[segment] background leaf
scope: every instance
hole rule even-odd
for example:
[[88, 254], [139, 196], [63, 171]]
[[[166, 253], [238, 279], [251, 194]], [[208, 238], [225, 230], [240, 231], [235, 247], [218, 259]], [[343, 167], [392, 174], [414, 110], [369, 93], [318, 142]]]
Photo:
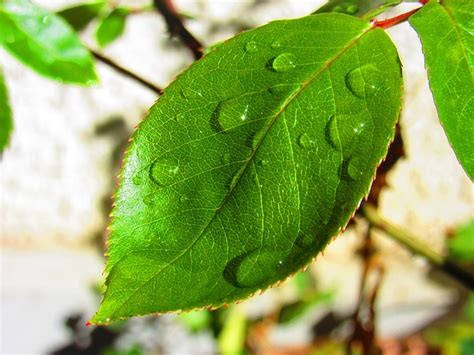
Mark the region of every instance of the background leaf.
[[9, 52], [26, 65], [41, 74], [59, 81], [89, 85], [97, 80], [93, 59], [87, 49], [83, 47], [77, 35], [64, 19], [25, 0], [7, 0], [0, 3], [0, 42]]
[[363, 17], [369, 19], [371, 19], [383, 12], [389, 8], [400, 4], [403, 0], [330, 0], [323, 6], [315, 12], [315, 14], [322, 13], [332, 12], [343, 13], [359, 17]]
[[96, 33], [96, 37], [98, 44], [102, 47], [104, 47], [120, 37], [124, 30], [126, 21], [126, 17], [129, 13], [127, 9], [123, 8], [116, 8], [105, 17], [101, 21], [98, 26]]
[[474, 23], [473, 19], [474, 7], [474, 2], [461, 0], [446, 0], [441, 4], [432, 0], [409, 19], [410, 23], [418, 33], [422, 43], [430, 86], [442, 125], [453, 148], [460, 162], [471, 179], [474, 179], [474, 54]]
[[91, 21], [98, 17], [105, 7], [106, 3], [104, 0], [89, 2], [88, 3], [80, 4], [62, 9], [57, 14], [65, 19], [76, 31], [80, 31], [84, 29]]
[[452, 257], [458, 260], [466, 262], [474, 262], [474, 219], [464, 225], [458, 228], [452, 238], [448, 239], [449, 252]]
[[136, 315], [220, 305], [244, 298], [285, 278], [306, 265], [347, 222], [369, 189], [376, 167], [386, 153], [400, 109], [402, 86], [400, 64], [396, 50], [384, 31], [371, 27], [367, 21], [340, 14], [322, 14], [294, 20], [273, 22], [260, 28], [245, 32], [219, 46], [185, 72], [167, 88], [135, 134], [127, 155], [116, 200], [108, 252], [106, 291], [102, 305], [92, 322], [103, 323]]
[[2, 70], [0, 70], [0, 154], [5, 149], [9, 142], [11, 134], [13, 130], [13, 126], [12, 113], [9, 102], [7, 88], [5, 84]]

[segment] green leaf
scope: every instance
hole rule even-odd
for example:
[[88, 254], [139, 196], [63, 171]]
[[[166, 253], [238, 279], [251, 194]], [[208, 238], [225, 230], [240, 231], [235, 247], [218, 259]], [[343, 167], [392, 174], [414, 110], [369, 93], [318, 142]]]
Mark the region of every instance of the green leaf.
[[97, 78], [93, 60], [88, 50], [82, 46], [76, 34], [64, 19], [25, 0], [6, 0], [0, 2], [0, 44], [19, 60], [42, 75], [64, 82], [83, 84], [89, 85], [96, 82]]
[[102, 19], [97, 28], [96, 34], [96, 38], [98, 43], [101, 47], [104, 47], [120, 37], [124, 30], [126, 21], [126, 17], [129, 13], [127, 9], [123, 8], [116, 8], [105, 17]]
[[368, 19], [372, 19], [379, 14], [380, 14], [388, 9], [401, 3], [403, 0], [330, 0], [323, 6], [316, 11], [315, 10], [315, 14], [322, 13], [332, 12], [343, 13], [351, 15]]
[[409, 22], [418, 33], [422, 43], [430, 86], [438, 112], [439, 117], [449, 140], [460, 162], [471, 179], [474, 179], [474, 76], [474, 23], [473, 19], [474, 7], [474, 2], [462, 0], [446, 0], [441, 4], [432, 0], [428, 3], [414, 15], [410, 17]]
[[189, 329], [194, 332], [200, 331], [210, 327], [211, 323], [211, 316], [207, 310], [202, 310], [200, 311], [192, 311], [187, 313], [183, 313], [179, 315], [179, 320]]
[[3, 74], [0, 69], [0, 152], [1, 154], [8, 144], [9, 144], [10, 136], [13, 130], [13, 126], [12, 113], [9, 102], [7, 88], [5, 84]]
[[246, 335], [247, 321], [245, 314], [238, 306], [233, 306], [228, 313], [222, 330], [219, 335], [218, 340], [219, 353], [224, 354], [239, 355], [244, 354], [244, 347]]
[[452, 257], [460, 261], [467, 262], [474, 262], [474, 219], [464, 225], [458, 228], [452, 239], [448, 239], [449, 252]]
[[317, 305], [325, 304], [331, 301], [334, 296], [334, 292], [319, 292], [315, 291], [314, 293], [292, 303], [283, 306], [280, 311], [279, 315], [278, 322], [284, 324], [291, 323], [299, 319], [313, 309]]
[[321, 14], [294, 20], [277, 21], [239, 35], [221, 45], [193, 65], [168, 87], [133, 136], [126, 158], [116, 199], [108, 251], [106, 291], [101, 307], [91, 322], [102, 323], [135, 315], [218, 306], [247, 297], [285, 278], [305, 266], [347, 222], [369, 189], [376, 167], [387, 152], [401, 105], [402, 84], [400, 63], [394, 46], [384, 31], [371, 27], [367, 21], [340, 14]]
[[100, 1], [89, 2], [81, 4], [76, 5], [62, 9], [57, 14], [65, 19], [76, 31], [80, 31], [84, 29], [91, 21], [98, 17], [105, 7], [106, 3], [104, 0], [98, 0]]

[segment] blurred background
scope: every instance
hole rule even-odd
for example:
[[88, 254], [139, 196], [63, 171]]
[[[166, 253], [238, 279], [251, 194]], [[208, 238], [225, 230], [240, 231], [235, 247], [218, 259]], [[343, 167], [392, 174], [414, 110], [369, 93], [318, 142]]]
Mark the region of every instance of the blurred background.
[[[369, 232], [364, 218], [356, 218], [309, 267], [281, 285], [242, 303], [214, 311], [191, 312], [186, 314], [136, 318], [109, 327], [84, 327], [100, 303], [105, 232], [122, 155], [131, 132], [157, 98], [157, 94], [101, 62], [96, 63], [101, 83], [90, 87], [61, 84], [38, 75], [0, 48], [0, 61], [8, 88], [15, 126], [10, 145], [3, 153], [0, 161], [1, 303], [0, 353], [5, 354], [21, 353], [92, 354], [342, 354], [350, 347], [354, 353], [362, 353], [368, 344], [376, 354], [474, 354], [474, 296], [461, 285], [434, 268], [421, 257], [413, 255], [380, 231]], [[380, 215], [418, 238], [437, 253], [453, 257], [466, 268], [472, 268], [474, 261], [473, 245], [474, 187], [456, 159], [440, 125], [428, 86], [420, 44], [415, 32], [405, 23], [387, 30], [401, 53], [405, 83], [405, 96], [395, 163], [375, 186], [382, 189], [377, 198]], [[160, 87], [165, 87], [194, 60], [193, 53], [176, 38], [170, 38], [164, 17], [146, 1], [110, 1], [110, 6], [122, 6], [134, 9], [127, 17], [123, 34], [103, 49], [94, 39], [99, 20], [92, 20], [80, 35], [85, 44]], [[325, 1], [294, 0], [250, 1], [175, 0], [174, 5], [188, 29], [205, 47], [271, 20], [304, 16], [321, 6]], [[73, 0], [36, 0], [35, 4], [56, 11], [82, 2]], [[390, 13], [395, 14], [414, 7], [410, 4], [401, 6]]]

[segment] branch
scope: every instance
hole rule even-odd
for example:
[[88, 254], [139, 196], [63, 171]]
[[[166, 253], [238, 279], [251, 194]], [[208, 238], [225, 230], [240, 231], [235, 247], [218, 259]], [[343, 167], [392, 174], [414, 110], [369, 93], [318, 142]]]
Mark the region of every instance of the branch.
[[110, 59], [104, 56], [98, 52], [90, 48], [87, 48], [97, 60], [102, 62], [102, 63], [106, 64], [114, 69], [118, 72], [129, 78], [138, 82], [149, 89], [160, 95], [162, 94], [162, 89], [145, 79], [130, 71], [124, 68]]
[[456, 280], [465, 287], [474, 291], [474, 275], [454, 261], [439, 254], [432, 250], [407, 232], [391, 224], [380, 216], [375, 208], [368, 204], [364, 204], [362, 211], [364, 215], [371, 225], [385, 232], [388, 236], [397, 241], [412, 252], [422, 256], [439, 269]]
[[183, 44], [192, 51], [194, 56], [196, 60], [200, 59], [203, 55], [202, 50], [202, 44], [187, 30], [173, 6], [172, 0], [153, 0], [154, 6], [163, 16], [167, 25], [169, 33], [173, 36], [178, 37]]

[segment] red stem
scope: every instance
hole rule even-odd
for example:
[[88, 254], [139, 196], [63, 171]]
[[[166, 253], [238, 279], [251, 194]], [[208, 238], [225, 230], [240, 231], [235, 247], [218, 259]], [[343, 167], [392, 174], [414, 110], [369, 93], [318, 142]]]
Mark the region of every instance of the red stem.
[[[387, 29], [407, 20], [410, 16], [417, 12], [421, 7], [420, 7], [407, 12], [402, 14], [395, 17], [379, 21], [377, 20], [373, 20], [372, 22], [372, 26], [374, 27], [378, 27], [383, 29]], [[419, 2], [423, 4], [427, 2], [423, 0]]]

